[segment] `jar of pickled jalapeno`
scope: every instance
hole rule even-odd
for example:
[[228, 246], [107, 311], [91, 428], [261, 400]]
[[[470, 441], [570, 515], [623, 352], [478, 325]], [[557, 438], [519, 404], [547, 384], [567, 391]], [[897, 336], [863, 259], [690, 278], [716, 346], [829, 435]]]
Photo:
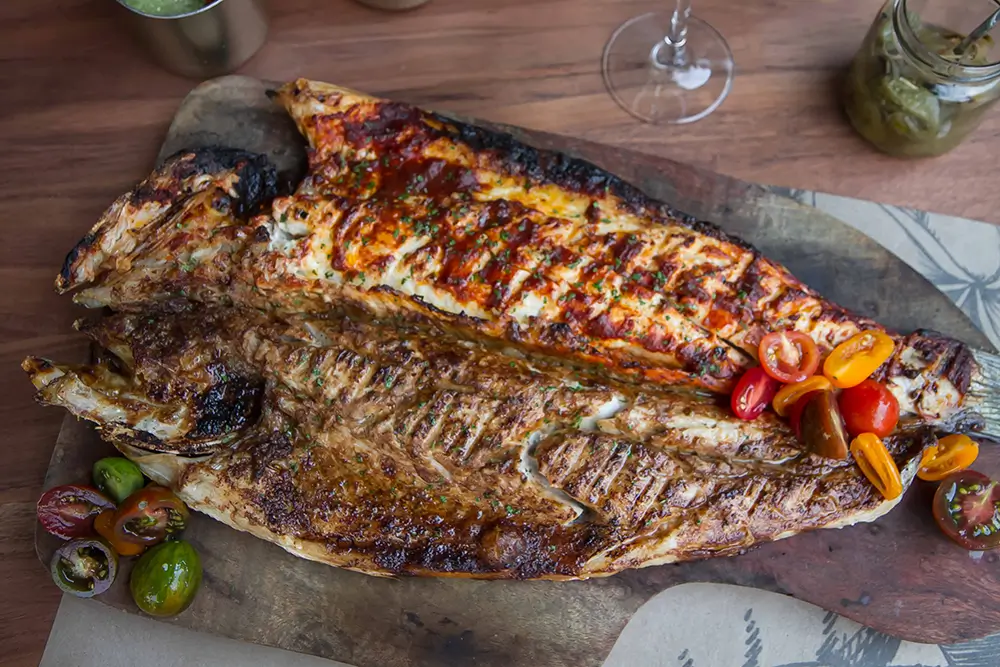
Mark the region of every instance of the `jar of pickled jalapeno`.
[[998, 7], [991, 1], [968, 1], [959, 5], [938, 0], [888, 0], [869, 31], [849, 70], [844, 93], [845, 110], [854, 128], [875, 147], [891, 155], [913, 157], [939, 155], [955, 147], [978, 126], [984, 114], [1000, 96], [1000, 54], [993, 37], [986, 35], [963, 49], [956, 49], [965, 37]]

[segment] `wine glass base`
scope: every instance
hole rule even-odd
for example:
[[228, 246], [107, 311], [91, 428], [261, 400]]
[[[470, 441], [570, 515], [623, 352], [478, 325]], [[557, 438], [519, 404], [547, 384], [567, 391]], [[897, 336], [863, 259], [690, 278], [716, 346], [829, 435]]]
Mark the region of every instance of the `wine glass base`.
[[672, 12], [653, 12], [632, 18], [617, 28], [604, 49], [602, 68], [605, 84], [610, 94], [621, 107], [636, 118], [648, 123], [679, 124], [692, 122], [705, 117], [720, 105], [731, 89], [734, 69], [732, 54], [724, 38], [709, 24], [693, 16], [688, 19], [684, 64], [680, 66], [671, 63], [671, 47], [664, 39], [669, 32]]

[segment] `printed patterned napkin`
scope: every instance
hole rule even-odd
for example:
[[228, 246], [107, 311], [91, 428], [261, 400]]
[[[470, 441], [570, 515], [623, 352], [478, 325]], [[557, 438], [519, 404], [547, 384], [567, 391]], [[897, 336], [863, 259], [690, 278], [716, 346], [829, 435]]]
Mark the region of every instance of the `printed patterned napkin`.
[[[804, 602], [764, 591], [714, 584], [689, 584], [666, 590], [644, 606], [625, 629], [604, 667], [1000, 667], [1000, 635], [953, 646], [916, 644], [892, 638]], [[774, 188], [776, 192], [821, 209], [868, 234], [931, 281], [948, 296], [1000, 347], [1000, 226], [814, 192]], [[61, 605], [40, 666], [114, 667], [141, 664], [150, 667], [211, 664], [217, 667], [348, 667], [322, 659], [196, 633], [67, 597]]]
[[771, 188], [775, 192], [826, 212], [858, 229], [877, 241], [920, 273], [955, 302], [999, 349], [1000, 347], [1000, 226], [960, 218], [810, 191]]

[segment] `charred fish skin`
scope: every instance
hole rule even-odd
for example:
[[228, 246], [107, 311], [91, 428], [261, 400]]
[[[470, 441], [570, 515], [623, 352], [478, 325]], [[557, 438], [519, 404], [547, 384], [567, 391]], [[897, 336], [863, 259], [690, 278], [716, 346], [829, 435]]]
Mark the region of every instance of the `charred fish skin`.
[[91, 230], [68, 254], [55, 284], [58, 292], [64, 293], [99, 279], [102, 272], [113, 268], [122, 270], [117, 258], [131, 254], [155, 225], [170, 211], [196, 193], [215, 188], [228, 196], [229, 212], [235, 219], [246, 219], [270, 204], [277, 193], [277, 174], [266, 156], [237, 149], [212, 146], [177, 152], [165, 160], [162, 166], [111, 205]]
[[[883, 500], [854, 465], [801, 454], [784, 422], [769, 418], [751, 424], [738, 420], [708, 398], [684, 393], [655, 395], [598, 384], [582, 384], [567, 371], [549, 375], [527, 362], [439, 339], [401, 336], [391, 330], [335, 319], [276, 320], [261, 312], [226, 307], [116, 314], [80, 329], [116, 356], [87, 367], [62, 366], [35, 359], [24, 364], [43, 401], [95, 422], [106, 436], [157, 480], [170, 484], [191, 506], [230, 525], [278, 543], [298, 555], [372, 574], [426, 574], [488, 578], [574, 578], [609, 575], [626, 568], [737, 552], [755, 544], [806, 530], [876, 518], [896, 503]], [[209, 443], [196, 429], [206, 396], [236, 376], [259, 388], [251, 418], [227, 420]], [[930, 434], [922, 430], [891, 437], [886, 443], [909, 479]]]

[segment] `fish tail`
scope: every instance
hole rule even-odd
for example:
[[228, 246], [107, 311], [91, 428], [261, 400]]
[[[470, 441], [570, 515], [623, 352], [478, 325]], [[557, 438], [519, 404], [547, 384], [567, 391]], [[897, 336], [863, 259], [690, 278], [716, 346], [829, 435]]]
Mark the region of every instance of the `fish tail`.
[[974, 373], [966, 397], [966, 406], [980, 415], [984, 421], [982, 434], [996, 440], [1000, 440], [1000, 356], [978, 350], [971, 350], [978, 366], [978, 373]]

